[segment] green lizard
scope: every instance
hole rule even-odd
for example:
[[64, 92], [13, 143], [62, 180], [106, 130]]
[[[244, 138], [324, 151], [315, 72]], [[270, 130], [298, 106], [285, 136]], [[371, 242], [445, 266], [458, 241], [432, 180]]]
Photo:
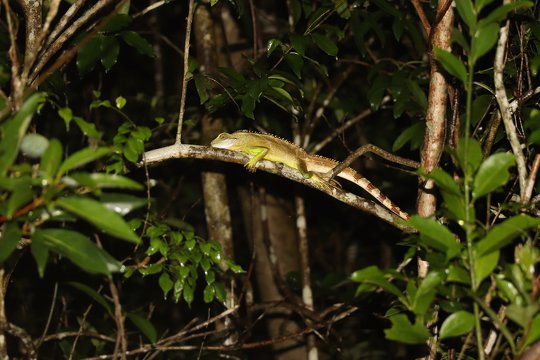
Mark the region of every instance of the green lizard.
[[[332, 169], [339, 164], [337, 161], [316, 155], [310, 155], [302, 148], [290, 142], [272, 135], [252, 132], [242, 130], [231, 133], [221, 133], [211, 142], [211, 146], [217, 148], [243, 152], [252, 156], [245, 166], [249, 171], [255, 172], [257, 162], [264, 159], [273, 162], [281, 163], [289, 167], [299, 171], [304, 178], [316, 181], [321, 181], [325, 184], [332, 186], [327, 180]], [[371, 195], [387, 208], [400, 217], [406, 220], [410, 217], [393, 203], [377, 188], [368, 180], [353, 169], [349, 167], [336, 175], [359, 186]]]

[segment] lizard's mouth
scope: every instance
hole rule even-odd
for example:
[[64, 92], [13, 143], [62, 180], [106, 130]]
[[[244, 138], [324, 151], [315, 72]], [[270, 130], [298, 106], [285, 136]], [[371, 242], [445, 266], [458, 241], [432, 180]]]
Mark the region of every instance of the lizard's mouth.
[[221, 140], [214, 142], [211, 143], [211, 146], [215, 148], [225, 149], [234, 150], [235, 148], [235, 141], [231, 139], [232, 140]]

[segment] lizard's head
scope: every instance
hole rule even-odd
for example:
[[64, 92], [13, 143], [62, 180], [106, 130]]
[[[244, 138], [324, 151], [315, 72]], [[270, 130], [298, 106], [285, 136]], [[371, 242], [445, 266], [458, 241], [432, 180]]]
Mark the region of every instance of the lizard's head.
[[241, 146], [240, 142], [240, 138], [236, 136], [233, 134], [225, 133], [221, 133], [211, 142], [211, 146], [217, 148], [223, 149], [236, 150], [240, 148]]

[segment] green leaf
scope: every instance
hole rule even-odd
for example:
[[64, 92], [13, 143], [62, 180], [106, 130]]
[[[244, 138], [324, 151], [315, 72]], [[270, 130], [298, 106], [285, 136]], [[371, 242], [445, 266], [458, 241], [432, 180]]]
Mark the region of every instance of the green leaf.
[[17, 223], [13, 221], [9, 221], [11, 222], [4, 223], [0, 231], [0, 263], [4, 262], [11, 254], [15, 250], [20, 239], [22, 234], [20, 229]]
[[483, 280], [491, 274], [496, 267], [498, 263], [500, 252], [498, 251], [494, 251], [482, 256], [475, 259], [473, 264], [474, 268], [474, 273], [476, 280], [476, 284], [480, 285]]
[[461, 249], [461, 245], [456, 240], [451, 231], [445, 226], [433, 219], [429, 218], [425, 218], [418, 216], [414, 216], [409, 220], [408, 224], [420, 232], [420, 242], [429, 247], [445, 252], [448, 260], [458, 255]]
[[501, 6], [497, 6], [489, 15], [479, 21], [479, 26], [485, 26], [485, 25], [493, 22], [497, 22], [505, 18], [509, 12], [519, 8], [525, 8], [533, 6], [533, 2], [521, 0], [517, 0]]
[[18, 154], [20, 143], [26, 132], [31, 120], [39, 105], [45, 101], [45, 97], [44, 93], [35, 93], [28, 98], [21, 107], [19, 111], [11, 118], [3, 122], [0, 126], [0, 175], [4, 174], [12, 164]]
[[302, 70], [304, 66], [304, 61], [302, 57], [298, 53], [294, 52], [290, 52], [284, 56], [285, 60], [295, 75], [300, 79], [302, 76]]
[[67, 282], [66, 284], [86, 294], [105, 309], [111, 318], [115, 317], [114, 316], [112, 307], [108, 300], [104, 296], [100, 294], [92, 288], [85, 284], [78, 282]]
[[506, 307], [506, 311], [505, 313], [507, 317], [518, 324], [524, 329], [529, 323], [531, 319], [538, 312], [539, 308], [539, 304], [533, 304], [522, 306], [515, 304], [511, 304]]
[[443, 191], [459, 196], [463, 196], [461, 190], [455, 180], [446, 172], [440, 168], [435, 168], [432, 172], [428, 174], [424, 174], [422, 170], [419, 174], [435, 181], [436, 185]]
[[457, 9], [460, 16], [471, 30], [476, 26], [476, 13], [471, 0], [460, 0], [455, 3]]
[[49, 251], [46, 246], [42, 243], [34, 240], [31, 244], [31, 252], [35, 260], [37, 265], [40, 278], [43, 278], [48, 259], [49, 255]]
[[15, 211], [32, 200], [34, 196], [31, 185], [31, 179], [27, 177], [19, 178], [17, 186], [9, 198], [7, 202], [6, 212], [8, 217], [12, 216]]
[[430, 271], [427, 275], [422, 281], [414, 297], [412, 308], [415, 314], [423, 316], [425, 315], [435, 297], [436, 293], [436, 287], [443, 281], [443, 277], [441, 273], [434, 271]]
[[97, 35], [91, 39], [83, 46], [79, 50], [77, 54], [77, 58], [76, 63], [79, 73], [82, 76], [86, 74], [92, 70], [100, 59], [101, 52], [100, 51], [100, 46], [102, 35]]
[[398, 136], [392, 145], [392, 151], [396, 151], [402, 148], [405, 144], [410, 143], [410, 150], [417, 149], [422, 142], [423, 136], [425, 132], [425, 124], [421, 122], [417, 122], [406, 129]]
[[516, 163], [513, 155], [508, 153], [497, 153], [487, 158], [481, 165], [475, 177], [473, 187], [473, 198], [476, 199], [481, 197], [491, 192], [504, 185], [508, 180], [510, 175], [508, 169]]
[[101, 39], [100, 45], [101, 59], [101, 63], [107, 72], [116, 64], [119, 55], [120, 47], [118, 42], [115, 37], [109, 36], [102, 36]]
[[451, 53], [445, 50], [436, 47], [435, 52], [437, 60], [441, 63], [445, 70], [451, 75], [459, 79], [465, 84], [467, 80], [467, 72], [465, 67], [463, 63], [455, 56]]
[[[482, 161], [483, 157], [481, 146], [477, 140], [472, 138], [468, 139], [468, 154], [465, 154], [465, 139], [461, 138], [457, 146], [456, 152], [456, 156], [458, 160], [463, 171], [465, 172], [467, 166], [469, 173], [475, 173]], [[465, 158], [467, 158], [468, 164], [465, 164]]]
[[96, 160], [110, 153], [112, 149], [105, 147], [94, 148], [86, 148], [76, 152], [71, 155], [62, 163], [58, 172], [57, 176], [61, 176], [65, 173], [71, 170], [82, 166], [88, 163]]
[[46, 246], [48, 249], [66, 257], [78, 266], [84, 270], [91, 273], [99, 273], [109, 275], [120, 270], [120, 263], [82, 234], [78, 232], [64, 229], [37, 229], [32, 235], [32, 241], [37, 241]]
[[267, 51], [267, 56], [269, 56], [274, 52], [276, 48], [282, 44], [282, 42], [278, 39], [274, 38], [269, 40], [266, 47]]
[[138, 244], [140, 240], [139, 238], [128, 225], [121, 216], [106, 207], [99, 202], [89, 198], [79, 197], [65, 197], [57, 200], [56, 204], [60, 207], [91, 223], [104, 232], [120, 239]]
[[190, 306], [194, 299], [194, 287], [192, 286], [187, 282], [185, 284], [184, 282], [183, 294], [184, 302], [185, 300], [189, 307]]
[[309, 44], [310, 42], [310, 38], [306, 36], [295, 33], [290, 33], [289, 36], [292, 48], [299, 54], [302, 56], [305, 54], [305, 50]]
[[336, 57], [338, 52], [338, 48], [336, 44], [336, 43], [326, 36], [319, 33], [312, 33], [311, 36], [314, 43], [322, 50], [327, 54], [331, 56]]
[[475, 318], [473, 314], [469, 312], [464, 310], [456, 311], [446, 318], [441, 326], [440, 335], [440, 339], [443, 339], [460, 336], [469, 333], [474, 327]]
[[165, 272], [163, 272], [160, 276], [158, 281], [159, 285], [162, 290], [164, 295], [164, 299], [166, 299], [168, 294], [173, 287], [173, 283], [169, 275]]
[[151, 44], [137, 33], [132, 31], [124, 31], [119, 34], [125, 42], [129, 45], [137, 50], [140, 54], [145, 55], [150, 57], [154, 57], [154, 52]]
[[482, 256], [494, 251], [498, 250], [512, 242], [513, 239], [520, 235], [525, 234], [525, 230], [540, 225], [540, 218], [535, 218], [521, 214], [510, 218], [499, 224], [494, 226], [487, 234], [487, 235], [476, 244], [476, 252], [477, 256]]
[[143, 190], [144, 188], [141, 184], [129, 178], [119, 175], [114, 174], [98, 173], [94, 173], [78, 172], [70, 175], [70, 177], [76, 181], [79, 185], [102, 189], [106, 188], [109, 189], [113, 188], [120, 189], [139, 190]]
[[478, 28], [472, 38], [471, 51], [469, 56], [469, 60], [474, 65], [478, 59], [489, 51], [494, 46], [497, 41], [499, 28], [498, 24], [494, 23], [491, 23]]
[[215, 289], [213, 285], [209, 284], [207, 285], [206, 285], [204, 290], [203, 293], [203, 299], [205, 303], [209, 303], [212, 302], [215, 296]]
[[71, 121], [73, 117], [73, 114], [71, 108], [67, 107], [65, 107], [58, 110], [58, 115], [64, 120], [65, 124], [67, 130], [69, 130], [69, 126]]
[[426, 341], [431, 335], [428, 329], [420, 322], [411, 323], [405, 314], [399, 314], [391, 316], [389, 319], [392, 323], [392, 328], [384, 330], [387, 339], [397, 341], [408, 344], [418, 344], [425, 343]]
[[112, 17], [112, 19], [103, 27], [102, 31], [107, 33], [116, 32], [126, 27], [130, 24], [132, 20], [131, 16], [130, 16], [126, 14], [117, 14]]
[[21, 141], [20, 146], [21, 152], [26, 156], [33, 158], [40, 158], [45, 151], [48, 146], [48, 139], [40, 134], [34, 133], [29, 133], [24, 136]]
[[151, 343], [156, 343], [157, 339], [157, 331], [152, 323], [147, 319], [137, 314], [128, 312], [126, 315], [129, 320], [146, 336]]
[[115, 104], [118, 109], [121, 109], [126, 105], [127, 101], [123, 96], [118, 96], [115, 100]]
[[59, 140], [54, 138], [49, 141], [49, 144], [42, 157], [41, 156], [40, 166], [39, 168], [42, 174], [49, 179], [54, 178], [61, 162], [63, 153], [62, 145]]
[[78, 126], [85, 136], [87, 136], [90, 138], [99, 140], [101, 137], [102, 133], [97, 130], [95, 124], [86, 121], [82, 118], [77, 116], [73, 117], [73, 118]]
[[398, 297], [399, 298], [404, 299], [404, 296], [401, 290], [391, 283], [384, 277], [384, 273], [375, 266], [370, 266], [363, 269], [355, 271], [351, 276], [351, 280], [357, 282], [366, 283], [380, 287], [386, 291]]
[[448, 268], [447, 281], [450, 282], [455, 282], [470, 285], [470, 276], [469, 271], [465, 270], [463, 267], [456, 265], [452, 265]]
[[210, 87], [208, 82], [205, 76], [199, 74], [195, 74], [194, 77], [194, 81], [196, 89], [197, 92], [200, 100], [200, 104], [204, 104], [208, 99], [209, 98], [208, 89]]
[[540, 339], [540, 314], [537, 314], [532, 320], [530, 323], [529, 327], [529, 331], [527, 334], [525, 342], [525, 346], [529, 345], [535, 342], [539, 339]]

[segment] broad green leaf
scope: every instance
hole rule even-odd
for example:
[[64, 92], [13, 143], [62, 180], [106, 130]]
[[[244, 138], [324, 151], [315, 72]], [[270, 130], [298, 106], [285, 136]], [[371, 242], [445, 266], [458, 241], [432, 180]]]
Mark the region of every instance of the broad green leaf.
[[[463, 171], [468, 171], [472, 174], [472, 173], [476, 172], [482, 161], [483, 157], [481, 146], [477, 140], [472, 138], [468, 139], [468, 145], [467, 154], [465, 154], [465, 139], [461, 138], [457, 146], [456, 152], [456, 156], [458, 160]], [[465, 158], [467, 158], [467, 164], [465, 164]], [[466, 168], [467, 165], [468, 170]]]
[[304, 61], [302, 57], [298, 53], [294, 52], [289, 53], [285, 55], [285, 60], [295, 75], [300, 79], [302, 76], [302, 70], [304, 65]]
[[119, 34], [125, 42], [129, 45], [137, 50], [140, 54], [145, 55], [150, 57], [154, 57], [154, 51], [151, 44], [144, 38], [137, 33], [132, 31], [124, 31]]
[[427, 177], [434, 180], [437, 186], [442, 190], [458, 196], [463, 196], [463, 195], [458, 185], [454, 179], [446, 172], [440, 168], [436, 168], [430, 173], [426, 175], [423, 171], [419, 171], [420, 175]]
[[424, 245], [445, 252], [448, 260], [458, 255], [461, 249], [461, 245], [457, 242], [452, 233], [449, 229], [435, 220], [430, 218], [425, 218], [418, 216], [414, 216], [409, 220], [408, 224], [420, 232], [420, 242]]
[[157, 331], [152, 323], [147, 319], [139, 315], [134, 313], [128, 312], [126, 315], [129, 320], [146, 336], [151, 343], [156, 343], [157, 339]]
[[18, 154], [20, 143], [26, 132], [31, 120], [39, 105], [45, 101], [45, 97], [44, 93], [35, 93], [28, 98], [21, 107], [19, 111], [11, 118], [3, 122], [0, 126], [0, 175], [4, 174], [12, 164]]
[[338, 52], [338, 48], [336, 44], [336, 43], [326, 36], [318, 33], [312, 33], [311, 36], [314, 43], [322, 50], [327, 54], [331, 56], [336, 57]]
[[95, 125], [96, 124], [85, 121], [83, 118], [76, 116], [72, 118], [76, 123], [77, 125], [84, 135], [90, 137], [88, 138], [96, 139], [100, 139], [102, 134], [102, 133], [97, 130]]
[[536, 274], [536, 266], [540, 260], [540, 248], [528, 241], [527, 243], [523, 244], [518, 244], [515, 248], [515, 261], [521, 269], [524, 274], [529, 281], [533, 279]]
[[351, 280], [357, 282], [366, 283], [380, 287], [386, 291], [400, 298], [404, 298], [404, 296], [400, 289], [399, 289], [385, 278], [383, 272], [375, 266], [370, 266], [363, 269], [355, 271], [351, 276]]
[[255, 119], [254, 115], [254, 111], [256, 104], [256, 99], [251, 96], [247, 94], [243, 96], [242, 95], [241, 111], [245, 116], [249, 118], [254, 120]]
[[37, 229], [32, 236], [32, 241], [38, 241], [45, 245], [48, 249], [66, 257], [78, 266], [84, 270], [91, 273], [99, 273], [109, 275], [113, 272], [118, 272], [120, 269], [120, 263], [82, 234], [75, 231], [63, 229]]
[[469, 58], [472, 64], [475, 64], [478, 59], [492, 49], [496, 42], [497, 42], [499, 26], [495, 23], [491, 23], [483, 26], [478, 27], [472, 39], [471, 52]]
[[476, 12], [478, 13], [486, 6], [490, 4], [494, 0], [476, 0], [475, 2]]
[[[392, 145], [392, 151], [396, 151], [403, 147], [405, 144], [410, 143], [410, 149], [413, 150], [418, 148], [422, 142], [425, 131], [425, 124], [421, 122], [418, 122], [401, 132]], [[370, 104], [373, 105], [373, 103]]]
[[496, 267], [498, 263], [500, 251], [493, 251], [483, 256], [475, 258], [473, 266], [474, 266], [474, 273], [476, 280], [476, 284], [479, 286], [483, 280], [491, 274]]
[[419, 315], [424, 316], [436, 295], [436, 287], [444, 280], [441, 274], [435, 271], [430, 271], [427, 275], [422, 281], [415, 295], [414, 300], [412, 305], [412, 309], [415, 314]]
[[267, 56], [269, 56], [274, 52], [276, 48], [282, 44], [282, 42], [278, 39], [274, 38], [269, 40], [266, 47], [267, 51]]
[[516, 9], [530, 7], [534, 4], [530, 1], [516, 0], [502, 6], [498, 6], [487, 16], [479, 21], [478, 25], [481, 26], [485, 26], [485, 25], [493, 22], [497, 22], [505, 18], [508, 13]]
[[49, 255], [49, 251], [47, 247], [42, 242], [36, 241], [32, 241], [31, 246], [31, 252], [36, 262], [40, 278], [43, 278], [48, 259]]
[[21, 238], [21, 231], [17, 223], [13, 221], [9, 221], [11, 222], [4, 223], [0, 230], [0, 263], [4, 262], [11, 254], [16, 248], [18, 243]]
[[456, 282], [468, 285], [470, 285], [470, 276], [469, 271], [465, 270], [464, 268], [457, 265], [451, 265], [448, 269], [447, 279], [445, 279], [449, 282]]
[[42, 157], [40, 163], [40, 170], [44, 176], [50, 179], [54, 178], [61, 162], [63, 153], [62, 145], [59, 140], [54, 138], [49, 141], [49, 144]]
[[49, 143], [47, 138], [42, 135], [35, 133], [27, 133], [22, 139], [20, 145], [21, 152], [26, 156], [33, 158], [40, 158], [43, 154], [47, 148]]
[[[194, 290], [195, 290], [194, 286], [190, 285], [189, 282], [185, 282], [184, 285], [183, 292], [183, 294], [184, 302], [185, 300], [189, 307], [190, 306], [194, 299]], [[189, 277], [188, 280], [190, 279]]]
[[206, 285], [204, 290], [203, 293], [203, 299], [205, 303], [209, 303], [212, 302], [215, 296], [215, 289], [213, 285], [209, 284], [207, 285]]
[[441, 326], [440, 335], [440, 339], [443, 339], [460, 336], [469, 333], [474, 327], [475, 318], [473, 314], [465, 310], [461, 310], [453, 313], [446, 318]]
[[163, 272], [160, 276], [158, 281], [159, 285], [163, 292], [165, 300], [167, 297], [167, 295], [173, 287], [173, 282], [170, 277], [166, 272]]
[[532, 320], [529, 325], [529, 331], [527, 334], [525, 342], [525, 346], [529, 345], [535, 342], [539, 339], [540, 339], [540, 314], [537, 314]]
[[76, 181], [79, 185], [102, 189], [105, 188], [109, 189], [112, 188], [122, 189], [137, 190], [143, 190], [144, 188], [141, 184], [131, 179], [124, 176], [114, 174], [100, 173], [92, 173], [78, 172], [70, 175], [70, 177]]
[[71, 170], [82, 166], [88, 163], [96, 160], [110, 153], [112, 149], [105, 147], [100, 147], [95, 149], [91, 148], [86, 148], [76, 152], [71, 155], [62, 163], [58, 172], [57, 176], [60, 176]]
[[85, 45], [80, 48], [77, 54], [77, 58], [76, 63], [79, 73], [81, 76], [86, 74], [92, 70], [100, 59], [101, 52], [100, 51], [100, 45], [102, 36], [98, 35], [89, 40]]
[[117, 32], [122, 29], [126, 27], [130, 24], [132, 20], [131, 16], [127, 15], [128, 14], [123, 14], [117, 13], [119, 14], [114, 15], [110, 21], [103, 27], [102, 31], [108, 33]]
[[524, 302], [518, 290], [513, 283], [507, 280], [503, 274], [497, 274], [494, 276], [496, 281], [498, 292], [502, 295], [500, 295], [503, 300], [511, 303], [515, 303], [518, 305], [522, 305]]
[[111, 305], [107, 299], [102, 295], [87, 285], [82, 283], [72, 281], [74, 282], [67, 282], [66, 284], [86, 294], [104, 308], [107, 312], [112, 319], [113, 317], [113, 310]]
[[123, 216], [124, 216], [137, 209], [144, 207], [148, 205], [148, 200], [147, 198], [135, 196], [130, 194], [120, 193], [115, 193], [107, 192], [100, 195], [100, 202], [106, 207], [111, 210]]
[[64, 120], [65, 124], [67, 130], [69, 130], [69, 126], [71, 121], [73, 118], [73, 114], [71, 108], [67, 107], [65, 107], [58, 110], [58, 115]]
[[406, 314], [396, 314], [389, 318], [392, 324], [392, 328], [384, 330], [387, 339], [393, 340], [408, 344], [418, 344], [425, 343], [426, 341], [431, 335], [428, 329], [420, 322], [411, 323]]
[[506, 311], [505, 313], [507, 317], [519, 325], [523, 328], [527, 326], [531, 320], [539, 310], [539, 304], [532, 304], [524, 306], [520, 306], [516, 304], [511, 304], [506, 307]]
[[460, 0], [455, 3], [457, 9], [460, 16], [464, 21], [471, 30], [476, 26], [477, 16], [471, 0]]
[[195, 74], [194, 77], [194, 84], [200, 100], [200, 104], [203, 104], [208, 100], [209, 96], [208, 92], [209, 84], [205, 76], [199, 74]]
[[494, 226], [487, 234], [487, 235], [476, 244], [476, 253], [479, 257], [498, 250], [512, 242], [517, 237], [525, 233], [526, 230], [540, 225], [540, 218], [535, 218], [521, 214], [508, 219], [501, 223]]
[[295, 33], [291, 33], [289, 36], [292, 48], [302, 56], [305, 54], [305, 50], [309, 44], [310, 42], [310, 38], [306, 36]]
[[475, 177], [473, 185], [473, 198], [477, 199], [489, 193], [506, 184], [509, 178], [509, 174], [508, 169], [514, 165], [515, 161], [513, 155], [508, 153], [497, 153], [487, 158], [481, 165]]
[[99, 202], [90, 198], [80, 197], [65, 197], [57, 200], [56, 204], [60, 207], [91, 223], [104, 232], [120, 239], [138, 244], [140, 241], [139, 237], [135, 234], [122, 217], [115, 212], [109, 209]]
[[7, 206], [6, 211], [8, 217], [13, 215], [16, 211], [24, 205], [28, 203], [33, 199], [34, 195], [32, 191], [31, 183], [31, 179], [27, 177], [23, 177], [17, 186], [12, 193], [7, 202]]
[[101, 63], [107, 72], [116, 64], [120, 50], [119, 44], [116, 38], [112, 36], [102, 36], [101, 39], [100, 45], [101, 59]]
[[435, 52], [437, 60], [441, 63], [445, 70], [451, 75], [459, 79], [465, 84], [467, 80], [467, 72], [465, 67], [463, 63], [455, 56], [451, 53], [445, 50], [436, 47]]
[[349, 19], [351, 15], [351, 14], [347, 0], [333, 0], [334, 7], [337, 13], [340, 17], [344, 19]]
[[122, 109], [127, 103], [127, 100], [122, 96], [118, 96], [115, 100], [115, 104], [118, 109]]

